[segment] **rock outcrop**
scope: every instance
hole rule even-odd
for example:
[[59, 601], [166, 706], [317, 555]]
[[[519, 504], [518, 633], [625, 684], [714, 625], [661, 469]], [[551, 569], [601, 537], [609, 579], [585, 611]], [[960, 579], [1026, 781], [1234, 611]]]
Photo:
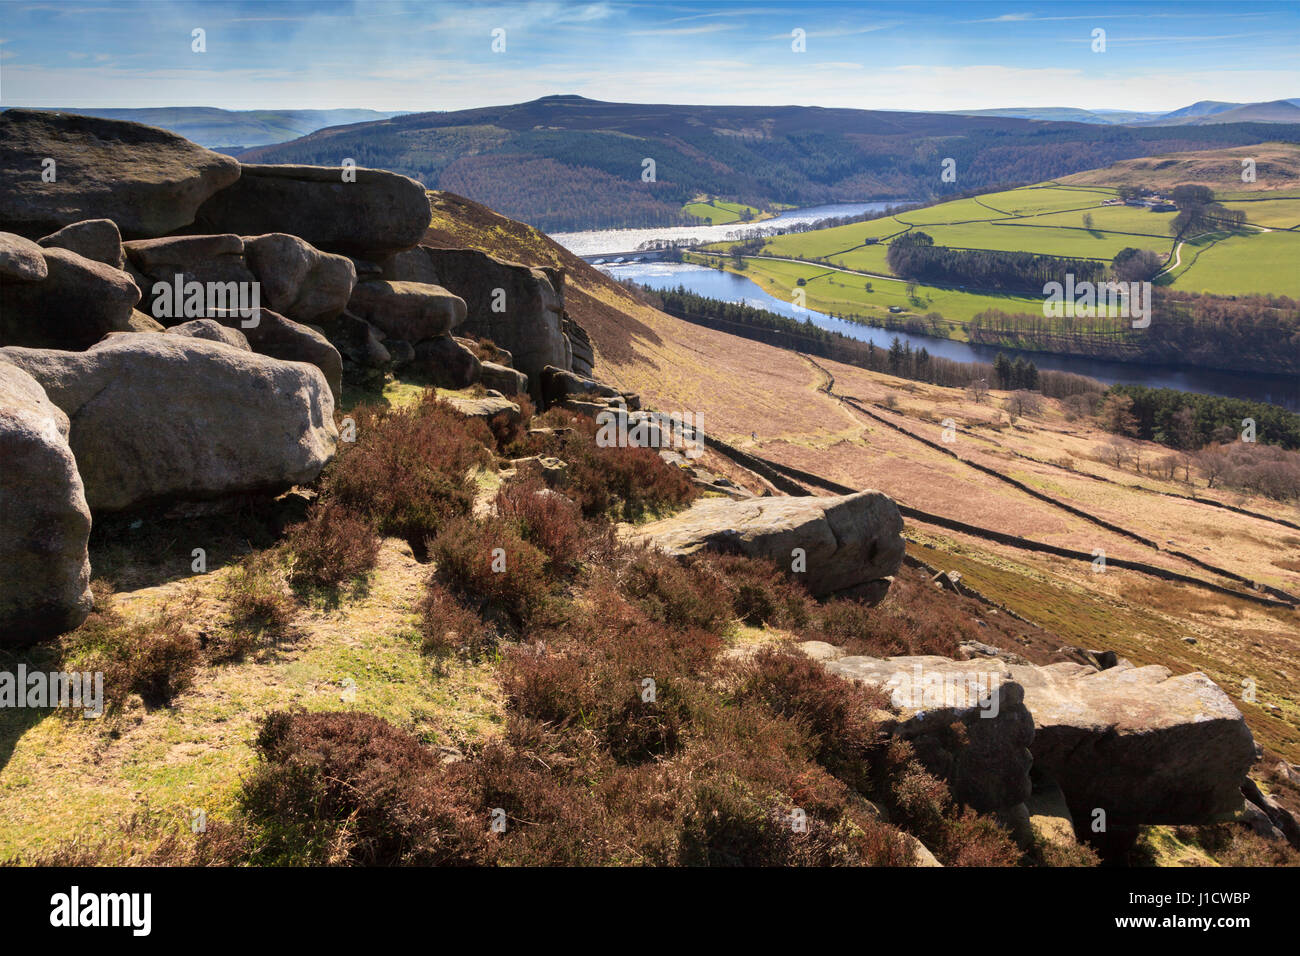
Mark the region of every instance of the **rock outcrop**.
[[504, 261], [474, 250], [421, 248], [427, 256], [441, 285], [466, 301], [468, 315], [460, 329], [461, 334], [490, 340], [511, 352], [514, 358], [513, 367], [527, 375], [538, 398], [541, 371], [548, 365], [567, 370], [571, 368], [571, 348], [563, 330], [563, 274], [560, 270], [533, 268]]
[[201, 203], [240, 178], [240, 165], [235, 159], [206, 149], [172, 133], [140, 124], [71, 114], [11, 108], [0, 114], [0, 228], [35, 240], [71, 224], [93, 219], [110, 219], [127, 238], [159, 237], [191, 223]]
[[304, 363], [282, 361], [213, 342], [167, 334], [140, 333], [112, 336], [83, 353], [17, 348], [0, 349], [0, 357], [28, 372], [70, 420], [69, 442], [92, 510], [120, 510], [162, 501], [205, 499], [246, 492], [280, 491], [314, 479], [335, 452], [337, 437], [331, 392], [320, 370]]
[[[244, 261], [244, 245], [242, 237], [232, 234], [164, 238], [125, 242], [124, 249], [130, 270], [142, 294], [141, 310], [167, 325], [207, 316], [212, 309], [234, 307], [242, 301], [251, 303], [255, 278]], [[203, 295], [193, 300], [192, 307], [186, 285], [199, 282], [203, 287]]]
[[[893, 500], [878, 491], [863, 491], [855, 494], [833, 497], [771, 497], [742, 500], [700, 499], [684, 512], [665, 519], [625, 529], [628, 540], [651, 545], [672, 554], [689, 554], [705, 548], [769, 559], [780, 569], [788, 570], [817, 597], [888, 581], [896, 572], [903, 558], [902, 519]], [[874, 588], [882, 598], [884, 588]]]
[[466, 314], [465, 300], [440, 286], [400, 281], [372, 280], [357, 283], [348, 303], [348, 311], [379, 329], [390, 338], [414, 344], [441, 336], [464, 323]]
[[0, 281], [0, 345], [14, 345], [37, 348], [86, 349], [111, 331], [131, 331], [132, 314], [141, 295], [136, 283], [124, 272], [66, 249], [53, 247], [41, 249], [47, 275], [41, 281]]
[[374, 169], [285, 165], [243, 165], [238, 180], [209, 199], [196, 212], [194, 232], [230, 232], [253, 237], [275, 232], [296, 236], [321, 250], [365, 257], [375, 257], [415, 247], [430, 224], [431, 214], [425, 188], [413, 179], [390, 172]]
[[0, 359], [0, 506], [0, 647], [28, 643], [69, 630], [82, 623], [92, 606], [87, 545], [92, 518], [68, 440], [68, 417], [48, 399], [38, 382], [21, 369]]
[[434, 386], [449, 389], [462, 389], [480, 381], [483, 366], [476, 353], [461, 341], [449, 334], [419, 343], [414, 348], [413, 370]]
[[806, 654], [823, 661], [827, 670], [845, 678], [887, 689], [900, 715], [884, 724], [884, 730], [910, 743], [926, 768], [949, 783], [955, 798], [982, 812], [1009, 809], [1026, 801], [1033, 791], [1029, 773], [1032, 763], [1030, 748], [1035, 726], [1026, 705], [1024, 689], [1001, 670], [951, 670], [946, 658], [897, 658], [886, 660], [863, 657], [842, 657], [839, 649], [819, 641], [798, 645]]
[[925, 695], [979, 684], [1013, 685], [1023, 690], [1023, 702], [1033, 720], [1032, 752], [1034, 773], [1058, 782], [1074, 819], [1087, 826], [1101, 809], [1109, 827], [1131, 827], [1143, 824], [1200, 824], [1219, 821], [1241, 806], [1241, 787], [1254, 760], [1254, 741], [1243, 717], [1226, 694], [1202, 673], [1173, 676], [1167, 668], [1155, 665], [1136, 667], [1125, 660], [1104, 671], [1072, 661], [1045, 666], [1007, 664], [997, 660], [954, 661], [934, 656], [879, 658], [848, 656], [815, 641], [802, 647], [840, 676], [892, 690], [897, 705], [932, 707]]

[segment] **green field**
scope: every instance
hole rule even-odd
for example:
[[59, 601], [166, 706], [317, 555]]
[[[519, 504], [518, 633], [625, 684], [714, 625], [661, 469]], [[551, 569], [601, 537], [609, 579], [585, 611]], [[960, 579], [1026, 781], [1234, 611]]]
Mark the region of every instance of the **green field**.
[[[974, 293], [917, 284], [914, 297], [908, 297], [906, 280], [886, 278], [868, 278], [834, 270], [816, 264], [746, 258], [746, 269], [739, 273], [751, 279], [772, 296], [794, 302], [798, 288], [804, 290], [806, 307], [816, 311], [873, 321], [923, 319], [928, 313], [939, 312], [945, 320], [938, 333], [958, 341], [967, 338], [962, 324], [978, 313], [990, 309], [999, 309], [1008, 312], [1042, 312], [1042, 298], [998, 294]], [[724, 266], [730, 271], [736, 271], [729, 258], [687, 254], [686, 260]], [[903, 313], [889, 313], [890, 306], [902, 309]]]
[[[887, 261], [888, 244], [912, 229], [923, 231], [938, 245], [966, 249], [1032, 253], [1109, 262], [1125, 247], [1147, 248], [1173, 260], [1172, 214], [1119, 205], [1101, 205], [1116, 196], [1116, 189], [1101, 186], [1071, 187], [1045, 183], [904, 211], [892, 217], [772, 238], [763, 247], [759, 255], [813, 261], [846, 270], [890, 277]], [[1249, 223], [1261, 229], [1184, 244], [1181, 264], [1170, 271], [1170, 282], [1179, 289], [1233, 295], [1266, 292], [1300, 296], [1300, 190], [1274, 193], [1225, 193], [1225, 205], [1245, 211]], [[919, 307], [890, 293], [888, 279], [879, 280], [874, 294], [821, 287], [819, 278], [808, 286], [809, 306], [814, 308], [814, 293], [823, 296], [823, 305], [840, 312], [864, 308], [879, 311], [895, 304], [919, 312], [940, 311], [954, 324], [987, 307], [1008, 308], [1008, 297], [965, 291], [931, 289], [929, 298]], [[809, 277], [817, 272], [778, 270], [779, 263], [750, 259], [751, 276], [766, 276], [776, 286], [786, 285], [786, 293], [770, 290], [788, 300], [791, 277]], [[841, 276], [837, 281], [860, 285], [857, 276]], [[708, 248], [721, 251], [730, 245], [722, 242]]]
[[713, 199], [690, 202], [683, 206], [683, 213], [706, 220], [712, 225], [725, 225], [741, 221], [744, 213], [747, 209], [751, 215], [750, 221], [755, 222], [772, 217], [758, 208], [743, 204]]
[[1245, 291], [1263, 291], [1300, 298], [1300, 233], [1287, 231], [1235, 235], [1226, 239], [1184, 244], [1181, 254], [1183, 266], [1173, 271], [1172, 287], [1184, 291], [1227, 295], [1240, 294]]

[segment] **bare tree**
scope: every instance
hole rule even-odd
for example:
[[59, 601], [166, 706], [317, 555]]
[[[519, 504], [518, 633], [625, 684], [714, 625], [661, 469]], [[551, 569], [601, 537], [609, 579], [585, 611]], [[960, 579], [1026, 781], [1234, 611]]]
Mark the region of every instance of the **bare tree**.
[[987, 399], [989, 388], [987, 380], [980, 379], [973, 382], [967, 387], [966, 392], [967, 396], [973, 400], [976, 404], [983, 404]]

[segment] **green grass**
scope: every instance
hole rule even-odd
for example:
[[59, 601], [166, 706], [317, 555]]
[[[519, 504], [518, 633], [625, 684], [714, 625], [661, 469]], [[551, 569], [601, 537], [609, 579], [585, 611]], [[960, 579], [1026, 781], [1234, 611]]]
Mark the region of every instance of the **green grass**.
[[[1135, 247], [1172, 255], [1171, 215], [1136, 207], [1100, 205], [1117, 191], [1106, 187], [1064, 187], [1049, 183], [951, 201], [876, 220], [772, 238], [763, 246], [760, 255], [823, 262], [830, 266], [881, 276], [893, 275], [887, 263], [888, 244], [907, 231], [922, 230], [938, 245], [964, 249], [1031, 253], [1108, 262], [1124, 248]], [[1183, 247], [1183, 261], [1164, 283], [1190, 291], [1229, 295], [1265, 292], [1300, 295], [1300, 256], [1300, 191], [1281, 191], [1255, 203], [1229, 199], [1228, 206], [1245, 210], [1250, 222], [1273, 230], [1296, 228], [1296, 232], [1262, 234], [1248, 229], [1234, 235], [1202, 238]], [[885, 315], [891, 305], [920, 314], [939, 310], [953, 326], [988, 308], [1037, 312], [1042, 301], [997, 294], [918, 287], [918, 301], [910, 300], [900, 286], [878, 279], [823, 275], [825, 269], [802, 269], [773, 262], [750, 260], [748, 274], [771, 293], [791, 301], [795, 279], [805, 278], [809, 308], [868, 316]], [[731, 244], [721, 242], [708, 248], [723, 251]], [[873, 293], [865, 292], [865, 281], [873, 281]], [[1084, 216], [1090, 216], [1091, 228], [1084, 226]], [[1239, 195], [1259, 198], [1259, 192]]]
[[[867, 278], [835, 271], [816, 264], [750, 259], [744, 271], [739, 273], [751, 279], [775, 297], [793, 302], [796, 288], [803, 288], [806, 297], [805, 304], [811, 310], [882, 320], [922, 316], [934, 311], [941, 313], [947, 321], [945, 330], [950, 338], [964, 341], [965, 335], [959, 324], [990, 308], [1011, 312], [1042, 312], [1042, 298], [966, 292], [917, 285], [915, 300], [907, 296], [907, 284], [903, 279]], [[889, 314], [890, 305], [904, 309], [904, 314]], [[727, 258], [723, 261], [729, 271], [736, 271]], [[687, 255], [687, 261], [702, 261], [700, 257]], [[866, 283], [872, 284], [872, 291], [865, 290]], [[805, 286], [797, 285], [800, 278], [805, 280]], [[720, 261], [715, 257], [710, 262], [715, 265]]]
[[1257, 201], [1230, 201], [1222, 204], [1229, 208], [1244, 211], [1249, 222], [1269, 228], [1290, 229], [1300, 225], [1300, 198], [1283, 199], [1279, 198]]
[[1300, 298], [1300, 233], [1288, 232], [1264, 233], [1243, 233], [1215, 241], [1184, 245], [1182, 252], [1183, 266], [1177, 271], [1172, 286], [1178, 290], [1225, 295], [1235, 295], [1258, 291], [1265, 291]]
[[741, 221], [743, 213], [748, 210], [752, 217], [749, 221], [758, 221], [771, 217], [758, 208], [743, 204], [714, 199], [688, 203], [682, 207], [684, 213], [706, 220], [712, 225], [724, 225]]

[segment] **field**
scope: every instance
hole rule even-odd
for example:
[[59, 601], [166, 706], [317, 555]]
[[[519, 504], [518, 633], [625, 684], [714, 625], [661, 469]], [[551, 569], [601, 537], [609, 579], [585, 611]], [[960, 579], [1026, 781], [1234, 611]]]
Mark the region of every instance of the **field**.
[[[742, 221], [755, 222], [771, 218], [771, 214], [752, 206], [715, 199], [705, 199], [684, 204], [682, 210], [685, 214], [706, 220], [712, 225], [724, 225]], [[747, 211], [750, 218], [744, 218]]]
[[[1199, 238], [1175, 248], [1171, 214], [1128, 205], [1103, 205], [1117, 198], [1118, 186], [1134, 181], [1165, 188], [1179, 181], [1171, 169], [1193, 178], [1208, 178], [1208, 170], [1228, 168], [1222, 150], [1133, 161], [1048, 183], [991, 193], [907, 211], [886, 218], [768, 239], [755, 257], [747, 257], [747, 274], [772, 294], [791, 302], [801, 277], [810, 308], [874, 320], [897, 306], [908, 317], [939, 311], [948, 337], [963, 338], [961, 324], [987, 308], [1038, 313], [1042, 299], [986, 294], [976, 289], [947, 289], [918, 285], [915, 299], [908, 297], [902, 283], [889, 282], [888, 244], [916, 229], [932, 237], [936, 245], [965, 249], [1022, 252], [1107, 262], [1129, 246], [1155, 251], [1169, 266], [1159, 282], [1185, 291], [1235, 295], [1263, 292], [1300, 297], [1300, 191], [1293, 187], [1300, 174], [1300, 147], [1272, 143], [1259, 154], [1274, 190], [1254, 189], [1237, 181], [1221, 193], [1229, 208], [1245, 211], [1249, 226], [1234, 233]], [[778, 260], [814, 261], [831, 268], [816, 270]], [[718, 242], [705, 251], [726, 251], [731, 244]]]

